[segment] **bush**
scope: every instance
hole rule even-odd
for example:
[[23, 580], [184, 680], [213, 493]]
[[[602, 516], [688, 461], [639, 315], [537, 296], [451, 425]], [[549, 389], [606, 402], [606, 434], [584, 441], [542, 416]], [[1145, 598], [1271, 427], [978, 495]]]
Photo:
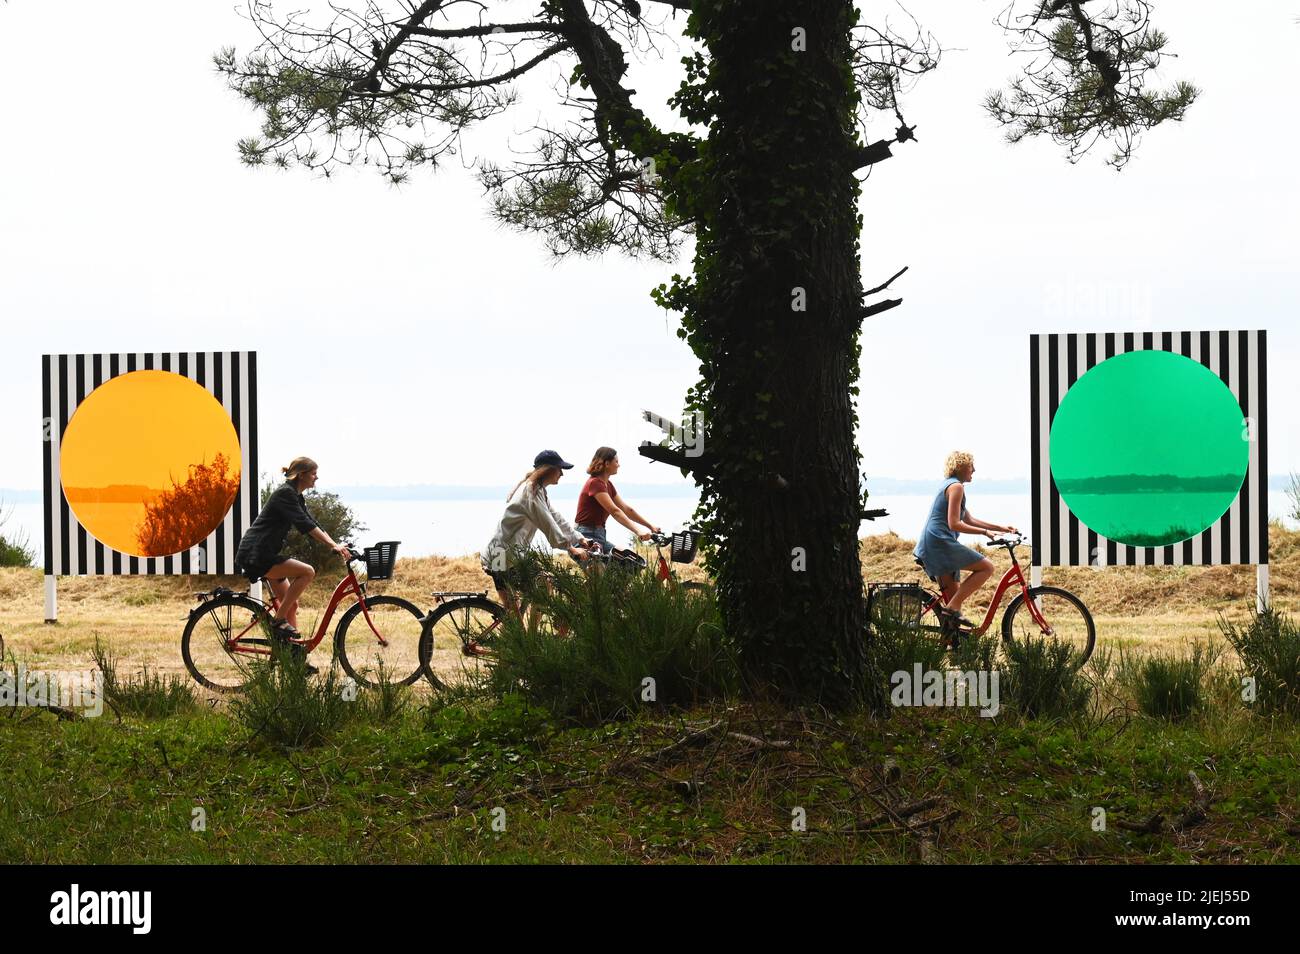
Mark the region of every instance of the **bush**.
[[272, 657], [267, 660], [257, 660], [249, 665], [250, 679], [242, 695], [231, 702], [231, 711], [235, 718], [258, 739], [290, 748], [310, 747], [324, 742], [353, 715], [353, 703], [344, 697], [344, 685], [332, 667], [321, 679], [313, 679], [307, 671], [304, 656], [287, 646], [277, 644], [272, 646]]
[[1060, 640], [1045, 638], [1004, 642], [1006, 662], [1000, 681], [1000, 691], [1004, 704], [1013, 708], [1025, 719], [1065, 719], [1081, 715], [1087, 711], [1092, 695], [1091, 686], [1076, 666], [1074, 651], [1070, 645]]
[[[522, 575], [535, 580], [522, 595], [538, 613], [529, 612], [523, 620], [509, 614], [492, 646], [497, 658], [487, 678], [487, 690], [499, 699], [515, 694], [563, 719], [598, 720], [617, 718], [643, 705], [687, 706], [731, 695], [739, 683], [735, 647], [725, 636], [713, 593], [664, 585], [647, 572], [629, 572], [614, 565], [585, 572], [567, 561], [532, 552], [518, 558], [536, 568], [521, 566]], [[653, 684], [653, 703], [643, 697]], [[568, 633], [557, 636], [557, 626]]]
[[[312, 489], [303, 494], [308, 510], [324, 531], [336, 542], [357, 542], [354, 536], [368, 529], [336, 494]], [[295, 530], [291, 530], [281, 551], [284, 556], [305, 562], [322, 572], [343, 571], [342, 558], [327, 546]], [[280, 484], [269, 481], [262, 486], [261, 502], [263, 506]]]
[[1217, 655], [1207, 644], [1196, 643], [1189, 656], [1147, 656], [1138, 660], [1128, 654], [1121, 654], [1118, 667], [1120, 681], [1129, 688], [1140, 711], [1150, 717], [1181, 721], [1202, 711], [1206, 705], [1204, 679], [1214, 666]]
[[1241, 659], [1245, 674], [1254, 680], [1255, 703], [1262, 713], [1300, 715], [1300, 630], [1290, 618], [1270, 607], [1261, 612], [1254, 612], [1246, 626], [1231, 623], [1221, 616], [1219, 622], [1220, 630]]
[[892, 709], [891, 697], [894, 673], [912, 672], [916, 664], [920, 663], [923, 672], [957, 670], [964, 672], [992, 672], [996, 665], [999, 640], [993, 636], [959, 635], [956, 648], [945, 649], [945, 639], [935, 618], [921, 614], [922, 605], [909, 597], [874, 600], [869, 621], [866, 651], [868, 671], [866, 705], [869, 711], [881, 714]]
[[866, 639], [867, 672], [865, 705], [872, 713], [883, 714], [892, 710], [891, 697], [892, 679], [895, 672], [910, 672], [918, 662], [924, 671], [943, 669], [946, 651], [936, 627], [920, 627], [915, 617], [898, 618], [898, 614], [873, 610], [873, 617], [869, 622]]
[[1300, 474], [1292, 473], [1290, 479], [1286, 492], [1290, 502], [1290, 519], [1300, 522]]
[[317, 678], [307, 672], [304, 655], [288, 646], [275, 643], [270, 659], [253, 661], [249, 667], [250, 679], [242, 694], [231, 702], [231, 714], [254, 736], [262, 741], [288, 748], [307, 748], [325, 743], [343, 726], [358, 723], [391, 723], [404, 715], [409, 707], [409, 688], [393, 683], [382, 671], [376, 675], [381, 684], [376, 688], [360, 687], [350, 679], [340, 678], [339, 670], [332, 667]]
[[382, 659], [377, 670], [368, 677], [378, 684], [356, 689], [356, 715], [364, 721], [374, 724], [389, 724], [399, 720], [410, 710], [410, 687], [393, 681]]
[[[0, 532], [0, 567], [33, 567], [35, 560], [35, 554], [24, 531], [19, 531], [17, 535], [6, 535]], [[12, 510], [6, 510], [0, 502], [0, 531], [12, 516]]]
[[97, 638], [92, 653], [96, 665], [102, 675], [104, 700], [119, 714], [131, 714], [146, 718], [162, 718], [196, 709], [197, 703], [188, 677], [150, 672], [146, 665], [136, 674], [123, 679], [117, 672], [117, 656]]

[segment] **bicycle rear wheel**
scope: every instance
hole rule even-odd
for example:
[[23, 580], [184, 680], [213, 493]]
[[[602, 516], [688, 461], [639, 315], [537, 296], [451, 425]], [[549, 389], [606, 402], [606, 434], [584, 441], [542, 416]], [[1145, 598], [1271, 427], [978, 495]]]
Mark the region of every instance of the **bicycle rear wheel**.
[[270, 613], [265, 605], [243, 594], [226, 594], [207, 601], [191, 612], [181, 639], [181, 652], [184, 663], [191, 676], [203, 686], [221, 692], [241, 691], [251, 679], [250, 665], [255, 661], [268, 661], [271, 657], [271, 642], [268, 636], [271, 620]]
[[410, 685], [420, 678], [423, 672], [419, 649], [425, 614], [410, 601], [392, 596], [372, 596], [366, 598], [364, 615], [361, 602], [354, 603], [341, 618], [335, 634], [335, 651], [343, 670], [360, 685], [374, 688], [385, 682], [398, 685]]
[[867, 624], [869, 629], [888, 627], [931, 635], [938, 641], [943, 641], [945, 636], [941, 622], [935, 613], [927, 613], [927, 608], [935, 597], [921, 586], [881, 586], [870, 592], [867, 602]]
[[1063, 589], [1049, 586], [1038, 586], [1028, 590], [1042, 620], [1042, 624], [1036, 619], [1030, 605], [1023, 593], [1016, 596], [1007, 609], [1002, 622], [1002, 636], [1004, 641], [1027, 642], [1034, 639], [1055, 639], [1069, 646], [1078, 666], [1082, 666], [1091, 655], [1095, 642], [1095, 625], [1086, 605], [1075, 595]]
[[481, 677], [492, 663], [494, 643], [506, 614], [505, 607], [485, 597], [475, 596], [448, 600], [425, 619], [419, 643], [419, 657], [422, 670], [435, 688], [442, 689], [450, 682]]

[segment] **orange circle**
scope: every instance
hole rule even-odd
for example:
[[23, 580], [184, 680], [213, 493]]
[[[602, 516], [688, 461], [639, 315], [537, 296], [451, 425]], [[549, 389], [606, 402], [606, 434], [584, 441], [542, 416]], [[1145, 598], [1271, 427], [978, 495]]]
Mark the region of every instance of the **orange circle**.
[[171, 371], [142, 370], [120, 375], [99, 386], [79, 404], [61, 440], [60, 469], [64, 495], [81, 525], [98, 540], [119, 551], [138, 556], [164, 556], [184, 551], [203, 541], [221, 523], [233, 503], [240, 482], [241, 454], [239, 439], [226, 409], [200, 385]]

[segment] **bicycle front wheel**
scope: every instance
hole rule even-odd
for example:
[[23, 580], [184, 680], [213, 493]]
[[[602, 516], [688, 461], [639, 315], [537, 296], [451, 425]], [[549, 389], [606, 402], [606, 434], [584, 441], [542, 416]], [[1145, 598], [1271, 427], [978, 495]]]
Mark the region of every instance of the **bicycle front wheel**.
[[1063, 589], [1049, 586], [1039, 586], [1028, 589], [1033, 606], [1020, 593], [1009, 606], [1002, 620], [1002, 636], [1004, 641], [1026, 642], [1036, 639], [1055, 639], [1069, 646], [1078, 666], [1082, 666], [1091, 655], [1095, 642], [1095, 625], [1086, 605], [1075, 595]]
[[203, 686], [221, 692], [241, 691], [251, 679], [250, 665], [257, 660], [270, 661], [271, 643], [268, 637], [271, 621], [270, 615], [264, 604], [242, 594], [228, 594], [209, 600], [191, 612], [181, 640], [181, 652], [184, 663], [191, 676]]
[[442, 605], [425, 620], [420, 640], [420, 659], [423, 671], [435, 688], [441, 689], [458, 676], [473, 678], [483, 674], [493, 657], [494, 644], [506, 614], [505, 607], [487, 598], [475, 596], [450, 600]]
[[394, 596], [374, 596], [365, 598], [364, 610], [361, 602], [354, 603], [341, 618], [335, 636], [336, 655], [345, 672], [361, 685], [374, 688], [385, 682], [397, 685], [410, 685], [422, 675], [419, 648], [425, 613], [408, 601]]

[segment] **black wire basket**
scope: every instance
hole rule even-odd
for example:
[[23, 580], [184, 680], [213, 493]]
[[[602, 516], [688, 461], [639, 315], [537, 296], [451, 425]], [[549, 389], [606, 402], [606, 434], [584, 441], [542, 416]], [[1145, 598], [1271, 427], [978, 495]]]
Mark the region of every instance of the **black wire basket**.
[[694, 562], [697, 554], [699, 534], [693, 531], [681, 531], [672, 534], [671, 543], [671, 562], [688, 564]]
[[397, 551], [400, 541], [385, 541], [366, 548], [364, 552], [368, 580], [386, 580], [391, 578], [396, 561]]

